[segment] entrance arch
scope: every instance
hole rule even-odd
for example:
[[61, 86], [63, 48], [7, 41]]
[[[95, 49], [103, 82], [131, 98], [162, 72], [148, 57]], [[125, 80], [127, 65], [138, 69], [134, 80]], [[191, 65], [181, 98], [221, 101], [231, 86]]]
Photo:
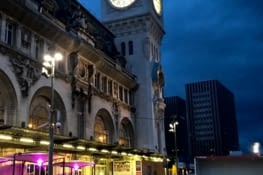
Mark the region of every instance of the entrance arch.
[[96, 118], [95, 116], [94, 131], [94, 140], [98, 142], [103, 143], [112, 144], [114, 133], [114, 127], [112, 119], [109, 113], [106, 109], [100, 109], [97, 113]]
[[[29, 111], [29, 114], [28, 127], [37, 130], [41, 131], [48, 132], [48, 126], [50, 114], [51, 100], [51, 88], [49, 87], [42, 87], [35, 93], [32, 99]], [[55, 121], [59, 120], [61, 124], [61, 128], [56, 128], [55, 133], [58, 134], [63, 134], [64, 132], [64, 128], [66, 121], [66, 112], [64, 104], [61, 98], [57, 92], [55, 90], [54, 95], [54, 105], [55, 113], [54, 111]]]
[[17, 96], [14, 88], [12, 84], [12, 83], [8, 77], [4, 72], [0, 70], [0, 85], [1, 83], [0, 90], [0, 125], [15, 125], [16, 120], [15, 120], [17, 108]]

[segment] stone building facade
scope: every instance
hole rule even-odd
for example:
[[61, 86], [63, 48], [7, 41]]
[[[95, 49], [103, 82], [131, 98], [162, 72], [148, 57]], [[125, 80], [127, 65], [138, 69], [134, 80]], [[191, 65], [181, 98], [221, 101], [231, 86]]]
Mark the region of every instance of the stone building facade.
[[[48, 151], [50, 114], [53, 113], [54, 124], [54, 153], [61, 154], [68, 160], [75, 159], [96, 162], [96, 171], [88, 169], [83, 169], [81, 174], [110, 174], [119, 173], [114, 168], [123, 161], [127, 163], [129, 168], [123, 171], [131, 175], [140, 170], [134, 167], [141, 165], [143, 170], [143, 162], [156, 162], [162, 162], [163, 145], [160, 141], [152, 143], [151, 140], [158, 140], [155, 135], [142, 144], [143, 134], [138, 134], [138, 131], [143, 131], [143, 125], [137, 123], [138, 93], [138, 87], [144, 86], [143, 81], [138, 81], [140, 74], [135, 75], [127, 67], [127, 58], [119, 52], [115, 44], [115, 35], [86, 10], [78, 1], [72, 0], [63, 1], [47, 0], [2, 0], [0, 4], [0, 120], [1, 124], [0, 135], [0, 157], [31, 151]], [[158, 119], [150, 112], [151, 119], [145, 122], [149, 131], [159, 130], [156, 125], [146, 124], [158, 120], [158, 127], [162, 126], [161, 116], [165, 105], [162, 100], [163, 75], [159, 64], [148, 64], [150, 70], [142, 73], [151, 74], [153, 69], [156, 73], [151, 77], [154, 82], [152, 99], [149, 95], [145, 103], [154, 104], [152, 110], [158, 113]], [[53, 55], [59, 51], [63, 56], [63, 60], [55, 63], [55, 72], [53, 85], [50, 76], [50, 68], [46, 74], [43, 73], [43, 55], [48, 54]], [[149, 170], [153, 173], [160, 170], [153, 167]], [[154, 97], [158, 97], [158, 103], [153, 103]], [[55, 168], [53, 173], [59, 173], [60, 169]], [[55, 102], [52, 106], [52, 95]]]

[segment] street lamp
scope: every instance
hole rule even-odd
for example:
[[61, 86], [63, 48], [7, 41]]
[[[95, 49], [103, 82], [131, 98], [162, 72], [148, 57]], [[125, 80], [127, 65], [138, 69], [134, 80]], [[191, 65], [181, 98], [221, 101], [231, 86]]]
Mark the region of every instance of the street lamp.
[[178, 162], [177, 147], [177, 136], [176, 129], [178, 124], [179, 126], [179, 122], [178, 121], [174, 121], [174, 122], [169, 124], [169, 132], [173, 132], [174, 133], [174, 137], [175, 149], [175, 155], [176, 163], [175, 161], [176, 165], [176, 175], [178, 175]]
[[[54, 86], [55, 68], [55, 62], [58, 61], [62, 60], [62, 58], [63, 58], [61, 53], [55, 53], [54, 56], [48, 55], [50, 54], [44, 55], [43, 69], [42, 72], [47, 73], [47, 77], [48, 75], [51, 79], [51, 105], [50, 109], [49, 128], [49, 145], [48, 154], [48, 175], [52, 175], [53, 173], [53, 160], [54, 142], [54, 125], [55, 127], [54, 120], [54, 114], [55, 110], [54, 105]], [[50, 75], [49, 73], [47, 70], [47, 69], [51, 69]]]

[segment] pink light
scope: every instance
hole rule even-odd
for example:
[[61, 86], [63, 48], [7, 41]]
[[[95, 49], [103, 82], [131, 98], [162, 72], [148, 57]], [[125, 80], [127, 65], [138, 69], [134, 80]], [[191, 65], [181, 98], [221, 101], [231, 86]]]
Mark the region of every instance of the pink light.
[[37, 164], [40, 168], [42, 165], [43, 161], [40, 157], [37, 161]]
[[78, 164], [74, 164], [74, 169], [75, 171], [79, 169], [79, 165]]

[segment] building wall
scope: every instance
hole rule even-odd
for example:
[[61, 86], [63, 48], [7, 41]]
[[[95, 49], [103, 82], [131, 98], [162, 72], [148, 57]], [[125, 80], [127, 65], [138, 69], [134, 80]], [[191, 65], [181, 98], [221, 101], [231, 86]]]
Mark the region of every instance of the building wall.
[[221, 158], [214, 158], [213, 160], [209, 159], [197, 159], [196, 162], [196, 175], [234, 175], [232, 174], [245, 175], [249, 174], [254, 175], [258, 175], [262, 174], [263, 168], [263, 162], [261, 158], [251, 157], [237, 157], [233, 158], [229, 157], [223, 157]]
[[[115, 42], [117, 47], [121, 54], [127, 58], [127, 69], [136, 75], [138, 86], [134, 98], [134, 104], [136, 108], [135, 119], [135, 132], [137, 137], [136, 144], [138, 146], [153, 151], [164, 152], [165, 148], [164, 141], [164, 132], [163, 121], [164, 105], [162, 92], [163, 90], [163, 77], [159, 76], [163, 74], [161, 68], [161, 41], [164, 34], [162, 23], [162, 15], [158, 16], [153, 10], [153, 5], [151, 0], [142, 0], [136, 1], [128, 7], [124, 8], [117, 8], [111, 5], [107, 0], [102, 0], [102, 21], [109, 30], [113, 32], [116, 37]], [[133, 44], [133, 53], [129, 55], [129, 44], [130, 40]], [[123, 44], [127, 47], [125, 56], [122, 52], [122, 44]], [[157, 72], [156, 65], [159, 67]]]

